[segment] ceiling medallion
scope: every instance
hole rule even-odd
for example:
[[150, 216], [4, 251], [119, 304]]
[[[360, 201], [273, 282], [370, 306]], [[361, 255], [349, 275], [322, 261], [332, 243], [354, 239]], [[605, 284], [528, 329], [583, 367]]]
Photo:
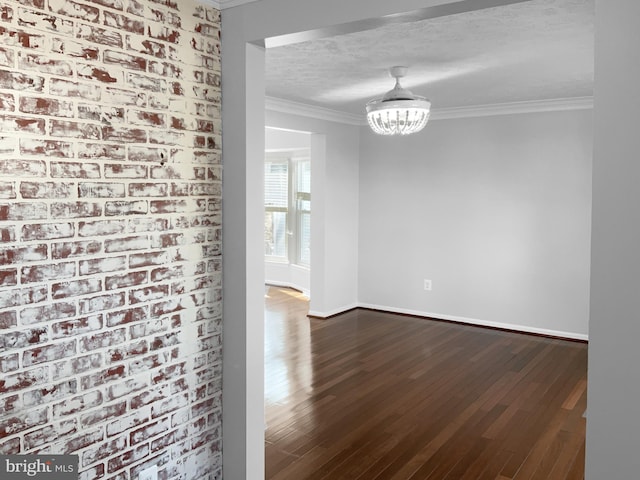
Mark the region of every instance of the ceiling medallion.
[[375, 133], [383, 135], [406, 135], [418, 132], [424, 128], [430, 116], [430, 101], [423, 97], [415, 95], [400, 85], [400, 79], [406, 75], [408, 68], [401, 66], [394, 66], [389, 69], [390, 75], [396, 79], [395, 87], [381, 98], [372, 100], [366, 104], [367, 118], [370, 127]]

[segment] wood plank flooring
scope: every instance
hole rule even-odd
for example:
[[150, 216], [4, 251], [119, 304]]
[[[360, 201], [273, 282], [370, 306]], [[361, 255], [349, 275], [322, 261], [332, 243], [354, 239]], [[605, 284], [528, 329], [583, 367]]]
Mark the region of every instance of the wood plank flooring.
[[584, 476], [584, 454], [587, 358], [587, 344], [520, 334], [366, 310], [356, 310], [325, 320], [306, 318], [308, 304], [300, 294], [290, 289], [270, 287], [266, 290], [265, 325], [266, 480], [455, 480], [582, 480]]

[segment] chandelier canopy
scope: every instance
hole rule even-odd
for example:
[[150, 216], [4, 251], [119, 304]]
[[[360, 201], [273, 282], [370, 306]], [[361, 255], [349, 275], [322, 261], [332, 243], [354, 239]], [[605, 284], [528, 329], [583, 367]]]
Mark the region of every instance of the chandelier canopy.
[[366, 104], [367, 118], [370, 127], [375, 133], [383, 135], [406, 135], [418, 132], [424, 128], [430, 116], [430, 101], [414, 94], [400, 85], [400, 79], [406, 75], [408, 67], [396, 66], [389, 69], [390, 75], [396, 79], [395, 87], [381, 98], [372, 100]]

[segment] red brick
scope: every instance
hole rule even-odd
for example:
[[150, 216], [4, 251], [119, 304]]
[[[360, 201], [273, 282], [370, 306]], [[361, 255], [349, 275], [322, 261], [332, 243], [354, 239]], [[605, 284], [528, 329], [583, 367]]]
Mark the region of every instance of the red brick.
[[74, 69], [71, 63], [63, 60], [52, 59], [50, 56], [31, 53], [26, 53], [20, 52], [18, 55], [18, 67], [22, 70], [35, 70], [41, 73], [51, 74], [61, 76], [72, 76], [74, 72]]
[[122, 35], [116, 31], [89, 25], [80, 25], [76, 37], [88, 42], [100, 44], [120, 48], [122, 48], [123, 44]]
[[74, 378], [70, 380], [66, 380], [60, 383], [37, 389], [25, 392], [23, 396], [24, 406], [29, 407], [39, 405], [72, 395], [77, 393], [77, 382]]
[[113, 309], [115, 308], [122, 307], [126, 302], [125, 294], [121, 292], [117, 293], [111, 293], [107, 295], [102, 295], [79, 301], [80, 309], [80, 313], [84, 314], [93, 312]]
[[130, 197], [163, 197], [167, 196], [167, 183], [130, 183], [128, 189], [128, 193]]
[[13, 112], [15, 111], [15, 98], [13, 94], [0, 94], [0, 111]]
[[48, 362], [58, 359], [74, 356], [76, 352], [76, 340], [69, 340], [60, 343], [41, 346], [24, 351], [22, 359], [23, 359], [23, 366], [30, 366], [41, 363]]
[[206, 169], [203, 167], [195, 167], [191, 169], [184, 168], [181, 164], [179, 167], [173, 167], [170, 163], [164, 166], [152, 167], [151, 172], [151, 178], [155, 179], [200, 180], [206, 180]]
[[177, 351], [166, 351], [162, 352], [159, 352], [140, 359], [135, 359], [130, 362], [129, 369], [130, 374], [135, 374], [145, 372], [153, 368], [159, 367], [173, 360], [177, 357]]
[[151, 277], [151, 282], [157, 282], [169, 279], [180, 278], [187, 276], [196, 275], [205, 273], [206, 267], [205, 263], [196, 263], [198, 264], [176, 265], [170, 268], [160, 268], [152, 270]]
[[155, 200], [150, 202], [150, 213], [162, 214], [165, 213], [177, 213], [200, 212], [206, 211], [206, 202], [202, 200], [179, 199], [181, 200]]
[[[18, 23], [20, 26], [29, 27], [39, 30], [46, 30], [56, 32], [60, 34], [71, 35], [73, 34], [73, 22], [59, 17], [48, 14], [42, 11], [20, 8], [18, 11]], [[25, 1], [20, 3], [24, 5]]]
[[55, 120], [51, 120], [51, 136], [67, 137], [83, 139], [101, 139], [101, 132], [100, 127], [95, 124], [71, 121]]
[[47, 423], [47, 408], [42, 408], [40, 409], [34, 409], [11, 417], [3, 420], [0, 424], [0, 438], [12, 435], [36, 426], [42, 425]]
[[145, 29], [144, 22], [125, 15], [104, 11], [103, 14], [105, 26], [114, 27], [122, 30], [140, 35], [144, 34]]
[[151, 318], [144, 322], [135, 324], [130, 326], [130, 338], [135, 339], [145, 337], [155, 334], [169, 331], [172, 326], [168, 317], [164, 317], [160, 318]]
[[166, 62], [156, 61], [149, 61], [149, 72], [154, 74], [159, 75], [165, 78], [183, 79], [183, 72], [182, 68], [174, 64]]
[[49, 0], [49, 9], [54, 12], [63, 15], [91, 22], [98, 22], [100, 9], [68, 0]]
[[108, 276], [105, 279], [105, 290], [110, 290], [128, 287], [142, 284], [147, 283], [148, 279], [148, 274], [145, 270], [141, 272], [132, 272], [120, 275]]
[[97, 60], [99, 55], [99, 49], [82, 43], [70, 40], [67, 38], [52, 38], [52, 52], [63, 54], [69, 57], [83, 58], [89, 60]]
[[73, 188], [75, 185], [71, 183], [53, 182], [26, 182], [22, 181], [20, 185], [20, 193], [24, 199], [61, 199], [71, 197], [73, 194]]
[[91, 65], [78, 65], [78, 77], [80, 78], [99, 81], [103, 83], [116, 83], [120, 84], [124, 82], [124, 78], [122, 72], [119, 72]]
[[51, 167], [51, 176], [54, 178], [100, 178], [100, 168], [98, 164], [94, 163], [70, 162], [51, 162], [50, 169]]
[[145, 307], [138, 307], [116, 312], [112, 312], [107, 314], [107, 325], [110, 327], [121, 325], [129, 323], [142, 321], [147, 319], [148, 315], [148, 309]]
[[102, 355], [98, 353], [77, 357], [54, 364], [52, 371], [52, 380], [63, 379], [67, 379], [81, 373], [102, 367]]
[[102, 315], [93, 315], [85, 317], [71, 319], [56, 323], [51, 326], [52, 339], [64, 338], [71, 337], [101, 330], [103, 325]]
[[20, 313], [20, 320], [22, 325], [28, 325], [36, 323], [69, 318], [75, 316], [76, 312], [75, 304], [70, 302], [60, 302], [56, 303], [49, 303], [44, 306], [24, 308]]
[[94, 84], [90, 83], [81, 83], [69, 80], [51, 78], [50, 83], [49, 90], [52, 95], [67, 97], [77, 97], [96, 101], [100, 100], [101, 94], [101, 89]]
[[189, 404], [189, 397], [188, 393], [182, 393], [184, 394], [172, 395], [170, 398], [156, 402], [151, 406], [152, 412], [151, 414], [152, 418], [160, 417], [177, 410], [185, 407]]
[[88, 409], [100, 406], [103, 402], [102, 392], [98, 391], [93, 391], [85, 394], [76, 396], [65, 401], [53, 405], [52, 411], [54, 419], [78, 413]]
[[0, 88], [18, 91], [24, 91], [43, 92], [45, 79], [43, 77], [33, 74], [27, 74], [18, 72], [0, 71]]
[[16, 437], [12, 438], [5, 440], [7, 441], [0, 442], [0, 454], [4, 455], [17, 454], [21, 452], [20, 437]]
[[26, 241], [35, 240], [48, 240], [62, 238], [69, 238], [74, 236], [74, 229], [73, 224], [67, 223], [62, 223], [50, 224], [46, 224], [27, 224], [22, 227], [21, 236], [22, 240]]
[[125, 197], [125, 185], [122, 183], [110, 183], [106, 182], [96, 183], [80, 182], [78, 188], [78, 196], [82, 198], [84, 197], [97, 198], [118, 198]]
[[140, 91], [118, 89], [109, 87], [105, 89], [103, 101], [109, 104], [128, 105], [144, 106], [146, 103], [146, 96], [144, 92]]
[[71, 278], [76, 276], [76, 266], [75, 262], [68, 262], [64, 263], [60, 263], [26, 266], [21, 268], [21, 283], [24, 284], [49, 281], [59, 279]]
[[131, 290], [129, 293], [129, 302], [133, 304], [155, 300], [167, 297], [169, 294], [169, 287], [166, 285], [155, 285], [143, 288]]
[[108, 363], [113, 363], [128, 360], [137, 356], [148, 353], [148, 345], [146, 340], [140, 340], [136, 342], [126, 344], [110, 350], [106, 353], [106, 358], [108, 359]]
[[0, 308], [5, 308], [26, 305], [46, 301], [48, 296], [47, 287], [35, 287], [0, 291]]
[[5, 375], [0, 379], [0, 393], [14, 392], [24, 390], [30, 387], [44, 384], [48, 379], [48, 371], [47, 367], [40, 367], [27, 371], [23, 370], [15, 374]]
[[17, 286], [17, 269], [11, 269], [9, 270], [0, 270], [0, 287]]
[[130, 450], [123, 454], [109, 459], [107, 465], [108, 465], [107, 469], [110, 474], [125, 467], [133, 463], [137, 462], [146, 457], [149, 453], [149, 448], [148, 444], [144, 444], [134, 449]]
[[143, 179], [148, 177], [148, 170], [146, 166], [140, 165], [105, 164], [104, 169], [104, 174], [105, 178], [134, 179]]
[[[81, 450], [91, 446], [104, 439], [104, 434], [101, 428], [97, 430], [86, 432], [65, 441], [65, 445], [62, 454], [76, 453]], [[90, 469], [84, 471], [80, 474], [80, 478], [84, 478], [83, 475], [86, 474], [91, 475], [85, 480], [96, 480], [104, 475], [104, 465], [97, 465]]]
[[51, 206], [51, 216], [54, 218], [77, 218], [96, 217], [102, 215], [102, 208], [99, 203], [91, 202], [83, 202], [79, 201], [77, 202], [63, 202], [53, 203]]
[[31, 138], [20, 138], [20, 151], [21, 155], [33, 155], [50, 157], [69, 158], [74, 157], [73, 145], [68, 142]]
[[119, 145], [97, 144], [87, 143], [78, 145], [78, 158], [85, 159], [104, 159], [113, 161], [116, 160], [124, 160], [126, 157], [126, 150], [124, 145]]
[[5, 396], [0, 400], [0, 415], [4, 416], [12, 412], [22, 408], [22, 402], [20, 402], [20, 395], [14, 394], [15, 395]]
[[149, 36], [153, 38], [167, 42], [176, 44], [179, 42], [180, 36], [179, 31], [169, 28], [160, 24], [149, 24], [148, 31]]
[[115, 403], [116, 404], [107, 405], [93, 412], [82, 415], [81, 414], [80, 421], [83, 426], [88, 426], [98, 424], [114, 418], [116, 418], [125, 414], [127, 410], [127, 406], [126, 401]]
[[86, 466], [114, 455], [126, 448], [126, 436], [121, 436], [98, 445], [86, 450], [82, 454], [82, 465]]
[[39, 35], [30, 33], [23, 31], [8, 30], [8, 29], [0, 26], [0, 43], [9, 46], [14, 46], [38, 50], [44, 50], [46, 43], [46, 37]]
[[19, 360], [19, 353], [14, 353], [12, 354], [0, 355], [0, 372], [4, 373], [8, 373], [13, 371], [17, 371], [20, 367]]
[[[128, 378], [125, 382], [109, 385], [106, 389], [106, 399], [112, 400], [124, 397], [140, 391], [146, 389], [149, 385], [145, 374], [144, 378], [139, 377], [133, 378]], [[107, 426], [107, 431], [109, 436], [119, 433], [143, 422], [148, 419], [148, 414], [145, 414], [145, 409], [140, 409], [119, 422], [113, 422]]]
[[153, 144], [170, 145], [179, 145], [183, 143], [185, 136], [185, 132], [179, 131], [167, 131], [153, 130], [149, 132], [149, 143]]
[[128, 54], [111, 50], [106, 50], [104, 53], [104, 62], [108, 64], [114, 64], [124, 68], [135, 70], [146, 71], [147, 65], [147, 60], [142, 57]]
[[152, 383], [155, 384], [161, 383], [175, 379], [183, 376], [187, 374], [186, 365], [185, 361], [180, 363], [161, 368], [152, 374]]
[[151, 217], [146, 218], [142, 218], [138, 217], [129, 219], [128, 224], [128, 228], [131, 233], [142, 232], [151, 232], [164, 231], [169, 228], [169, 220], [165, 218]]
[[80, 339], [80, 351], [83, 352], [94, 350], [101, 348], [117, 345], [123, 343], [126, 339], [125, 328], [111, 330], [87, 336]]
[[102, 135], [104, 140], [111, 141], [115, 141], [127, 143], [146, 143], [147, 139], [147, 134], [146, 130], [133, 128], [108, 126], [102, 128]]
[[14, 65], [14, 61], [15, 57], [14, 51], [11, 49], [4, 48], [0, 47], [0, 66], [11, 67], [15, 66]]
[[79, 266], [81, 275], [87, 275], [105, 272], [109, 272], [126, 270], [126, 256], [119, 256], [117, 257], [93, 258], [88, 260], [80, 261]]
[[11, 182], [0, 182], [0, 198], [7, 199], [15, 199], [17, 196], [15, 187], [15, 183]]
[[129, 433], [129, 444], [133, 446], [140, 443], [162, 434], [170, 430], [169, 418], [165, 418], [154, 422], [148, 423], [137, 429]]
[[102, 280], [93, 278], [91, 279], [85, 279], [53, 284], [51, 287], [52, 294], [52, 298], [56, 299], [79, 296], [98, 292], [102, 290]]
[[118, 252], [124, 252], [136, 250], [143, 250], [149, 248], [149, 238], [145, 235], [137, 235], [139, 236], [121, 237], [121, 238], [105, 240], [105, 250], [107, 253]]
[[2, 115], [0, 118], [0, 130], [4, 133], [12, 132], [24, 134], [26, 133], [44, 135], [45, 120], [36, 118], [21, 117], [10, 115]]
[[98, 241], [91, 240], [87, 241], [67, 242], [52, 244], [52, 259], [63, 259], [75, 257], [93, 255], [102, 252], [102, 243]]

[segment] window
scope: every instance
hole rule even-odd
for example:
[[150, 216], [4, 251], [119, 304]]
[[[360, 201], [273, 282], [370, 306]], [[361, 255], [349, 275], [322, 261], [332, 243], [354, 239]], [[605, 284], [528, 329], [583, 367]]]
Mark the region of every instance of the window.
[[286, 262], [309, 267], [310, 263], [311, 195], [310, 189], [311, 167], [307, 150], [303, 156], [298, 151], [292, 152], [268, 153], [265, 162], [265, 258], [270, 261]]

